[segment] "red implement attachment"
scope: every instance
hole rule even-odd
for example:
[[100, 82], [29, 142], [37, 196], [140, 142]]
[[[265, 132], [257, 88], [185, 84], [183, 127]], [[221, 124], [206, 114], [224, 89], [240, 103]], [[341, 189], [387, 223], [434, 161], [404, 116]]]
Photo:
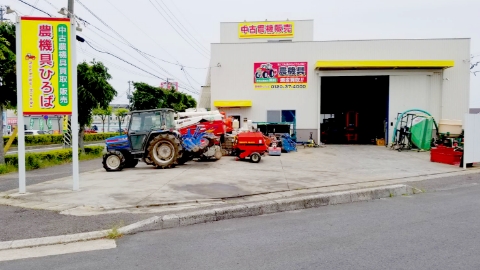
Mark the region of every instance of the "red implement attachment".
[[243, 133], [239, 133], [235, 138], [233, 148], [236, 153], [237, 157], [241, 159], [250, 158], [251, 162], [256, 163], [260, 162], [261, 158], [265, 153], [268, 149], [263, 134], [260, 132], [247, 132]]

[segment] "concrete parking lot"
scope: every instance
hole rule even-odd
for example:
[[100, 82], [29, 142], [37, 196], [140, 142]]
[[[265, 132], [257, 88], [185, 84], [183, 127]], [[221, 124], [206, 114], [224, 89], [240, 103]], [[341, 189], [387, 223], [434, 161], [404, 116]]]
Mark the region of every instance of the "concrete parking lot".
[[429, 162], [429, 152], [398, 152], [378, 146], [353, 146], [339, 145], [322, 148], [299, 148], [298, 152], [284, 153], [280, 156], [265, 156], [260, 163], [254, 164], [247, 161], [235, 161], [234, 157], [226, 156], [217, 161], [199, 162], [193, 161], [173, 169], [162, 170], [142, 164], [132, 169], [126, 169], [120, 172], [105, 172], [99, 163], [99, 169], [81, 174], [81, 191], [71, 191], [72, 181], [71, 177], [56, 179], [27, 187], [27, 194], [18, 194], [16, 189], [3, 194], [3, 204], [8, 199], [10, 204], [19, 206], [62, 211], [67, 214], [80, 215], [90, 215], [115, 212], [157, 211], [205, 206], [241, 200], [268, 200], [279, 196], [284, 197], [311, 192], [325, 192], [391, 184], [467, 173], [478, 172], [477, 167], [464, 171], [457, 166]]

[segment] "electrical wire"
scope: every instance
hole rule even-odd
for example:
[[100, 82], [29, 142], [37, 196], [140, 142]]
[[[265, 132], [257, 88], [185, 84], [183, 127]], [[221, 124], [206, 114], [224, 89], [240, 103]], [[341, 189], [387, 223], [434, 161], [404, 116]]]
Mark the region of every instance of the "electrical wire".
[[121, 35], [110, 26], [106, 23], [98, 16], [79, 0], [76, 0], [79, 4], [83, 6], [86, 10], [98, 20], [105, 26], [111, 30], [113, 32], [120, 38], [124, 40], [129, 46], [135, 50], [143, 57], [155, 65], [170, 76], [171, 76], [180, 82], [182, 81], [179, 79], [174, 75], [169, 72], [153, 61], [144, 54], [130, 43], [128, 40]]
[[201, 84], [197, 81], [184, 69], [182, 69], [187, 76], [187, 77], [191, 77], [189, 78], [191, 79], [197, 84], [200, 86], [203, 84]]
[[[149, 72], [142, 68], [111, 53], [104, 51], [99, 50], [94, 47], [87, 41], [84, 42], [97, 52], [108, 54], [132, 66], [153, 76], [154, 77], [164, 81], [166, 80], [150, 72]], [[97, 16], [92, 12], [82, 3], [78, 0], [75, 1], [79, 2], [83, 6], [95, 17], [114, 32], [121, 38], [125, 40], [127, 45], [141, 54], [141, 51], [137, 49], [117, 32], [105, 23]], [[103, 33], [109, 35], [99, 28], [93, 25], [87, 21], [79, 17], [74, 14], [72, 14], [75, 18], [83, 22], [92, 26]], [[193, 87], [190, 89], [180, 86], [179, 88], [183, 89], [191, 93], [195, 94], [199, 94], [199, 92], [195, 91]], [[35, 7], [38, 10], [52, 17], [49, 13]], [[43, 0], [53, 7], [56, 8], [52, 3], [47, 0]], [[18, 0], [21, 2], [31, 6], [31, 5], [21, 0]], [[122, 69], [117, 64], [116, 66], [117, 68]], [[172, 77], [176, 77], [168, 72]], [[161, 66], [160, 68], [165, 71]], [[113, 38], [110, 34], [109, 36]], [[84, 49], [81, 47], [82, 51]], [[147, 58], [147, 60], [152, 60]], [[185, 83], [180, 80], [180, 82]], [[135, 73], [139, 75], [141, 74]]]
[[105, 1], [109, 4], [121, 14], [128, 20], [137, 28], [142, 32], [146, 35], [145, 36], [150, 38], [157, 46], [174, 59], [176, 59], [172, 55], [159, 44], [156, 40], [152, 38], [150, 34], [147, 33], [132, 20], [118, 8], [114, 5], [108, 0]]
[[[94, 25], [87, 21], [75, 15], [74, 15], [78, 20], [82, 22], [85, 27], [90, 26], [118, 42], [123, 44], [139, 52], [163, 62], [166, 63], [174, 65], [191, 69], [207, 69], [210, 67], [195, 67], [182, 65], [181, 63], [175, 63], [155, 56], [147, 53], [138, 49], [132, 47], [124, 41], [121, 40], [113, 36]], [[148, 37], [155, 41], [151, 36], [143, 31], [143, 29], [136, 24], [131, 20], [108, 0], [106, 1], [110, 4], [122, 14]], [[50, 1], [46, 0], [43, 0], [55, 9], [59, 9], [57, 7], [53, 5]], [[156, 42], [155, 43], [169, 55], [176, 60], [170, 53], [164, 49]], [[111, 43], [111, 40], [108, 40], [104, 37], [96, 33], [94, 33], [103, 39]], [[120, 49], [118, 46], [114, 46], [116, 47]], [[114, 45], [113, 42], [112, 45]]]
[[[197, 40], [194, 35], [191, 34], [188, 30], [175, 15], [168, 7], [168, 5], [162, 0], [159, 1], [165, 6], [165, 8], [169, 11], [165, 13], [170, 17], [169, 13], [170, 14], [171, 14], [180, 25], [184, 30], [185, 28], [185, 32], [191, 36], [195, 42], [209, 54], [210, 54], [210, 51]], [[177, 25], [178, 27], [178, 24]]]
[[[138, 69], [155, 77], [163, 81], [167, 81], [167, 80], [156, 75], [138, 66], [111, 53], [110, 52], [102, 51], [98, 49], [93, 46], [87, 41], [84, 42], [91, 47], [91, 48], [100, 53], [102, 53], [110, 55], [132, 66]], [[178, 87], [181, 88], [182, 88], [187, 91], [195, 94], [199, 94], [199, 93], [183, 87]]]
[[[184, 14], [182, 13], [181, 9], [176, 6], [175, 1], [176, 0], [172, 0], [170, 1], [172, 5], [176, 10], [177, 11], [176, 13], [181, 15], [184, 19], [188, 25], [189, 27], [190, 25], [191, 29], [194, 29], [195, 31], [195, 26], [191, 24]], [[204, 41], [206, 43], [204, 39], [200, 36], [200, 40]]]
[[186, 78], [188, 82], [190, 87], [194, 88], [191, 83], [187, 75], [186, 74], [184, 69], [183, 68], [181, 69], [185, 75]]
[[104, 58], [94, 54], [84, 49], [83, 46], [80, 46], [82, 50], [82, 53], [94, 59], [98, 59], [103, 60], [101, 61], [109, 64], [109, 67], [112, 66], [116, 68], [117, 69], [129, 74], [133, 74], [139, 76], [147, 78], [156, 78], [154, 77], [143, 74], [137, 72], [123, 67], [108, 60], [107, 60]]
[[30, 4], [22, 0], [17, 0], [24, 4], [29, 6], [36, 10], [41, 12], [49, 16], [50, 17], [52, 17], [52, 15], [38, 8], [37, 7]]
[[[115, 44], [113, 43], [109, 43], [112, 45], [117, 48], [124, 53], [129, 56], [133, 59], [140, 63], [144, 66], [149, 68], [150, 69], [155, 69], [153, 68], [147, 64], [146, 64], [138, 59], [137, 59], [134, 57], [129, 53], [124, 50]], [[107, 41], [108, 43], [108, 40], [106, 39], [101, 35], [93, 31], [91, 32], [97, 35], [101, 38]], [[89, 37], [85, 34], [82, 35], [86, 37], [91, 41], [89, 42], [93, 43], [92, 41], [93, 39]], [[103, 48], [106, 52], [107, 50], [104, 46]], [[96, 43], [97, 47], [102, 47], [97, 44]], [[163, 76], [164, 76], [164, 74], [160, 74]], [[160, 72], [156, 71], [159, 73], [162, 73]]]
[[[209, 56], [204, 54], [206, 53], [199, 50], [187, 40], [185, 38], [182, 34], [178, 32], [178, 31], [170, 22], [157, 7], [152, 1], [153, 0], [149, 0], [149, 1], [152, 5], [157, 11], [177, 33], [183, 40], [193, 48], [202, 56], [208, 59], [209, 59]], [[158, 2], [157, 3], [158, 5]]]
[[35, 10], [35, 9], [38, 4], [39, 0], [36, 0], [35, 4], [34, 5], [34, 9], [33, 7], [30, 13], [31, 16]]

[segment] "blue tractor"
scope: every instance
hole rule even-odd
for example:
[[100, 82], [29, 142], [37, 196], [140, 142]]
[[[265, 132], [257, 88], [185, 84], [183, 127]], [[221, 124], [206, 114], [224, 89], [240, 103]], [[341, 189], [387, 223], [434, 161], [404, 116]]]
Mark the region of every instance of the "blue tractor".
[[192, 135], [190, 132], [182, 136], [176, 129], [175, 122], [175, 112], [171, 109], [155, 109], [153, 110], [134, 111], [130, 113], [130, 117], [127, 134], [113, 137], [107, 139], [105, 153], [103, 157], [103, 166], [106, 171], [120, 171], [126, 168], [132, 168], [136, 166], [140, 159], [148, 165], [152, 165], [158, 168], [172, 168], [176, 165], [180, 165], [190, 160], [192, 156], [201, 154], [209, 149], [210, 142], [214, 139], [213, 135], [207, 132], [201, 132], [198, 127]]

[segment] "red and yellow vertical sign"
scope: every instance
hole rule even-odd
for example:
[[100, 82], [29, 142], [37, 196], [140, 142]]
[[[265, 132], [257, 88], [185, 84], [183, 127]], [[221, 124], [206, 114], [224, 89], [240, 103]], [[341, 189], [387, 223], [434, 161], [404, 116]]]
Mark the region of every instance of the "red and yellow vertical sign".
[[70, 19], [60, 18], [51, 18], [21, 17], [21, 47], [22, 69], [22, 98], [24, 115], [70, 115], [72, 112], [72, 69], [71, 34]]

